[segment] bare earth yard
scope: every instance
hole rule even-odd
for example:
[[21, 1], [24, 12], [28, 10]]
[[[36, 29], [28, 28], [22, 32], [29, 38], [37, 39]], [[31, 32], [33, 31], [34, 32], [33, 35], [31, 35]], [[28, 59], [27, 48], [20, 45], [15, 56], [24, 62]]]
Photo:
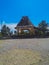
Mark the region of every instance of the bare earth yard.
[[14, 39], [4, 40], [0, 40], [0, 65], [49, 65], [49, 38], [44, 38], [46, 39]]

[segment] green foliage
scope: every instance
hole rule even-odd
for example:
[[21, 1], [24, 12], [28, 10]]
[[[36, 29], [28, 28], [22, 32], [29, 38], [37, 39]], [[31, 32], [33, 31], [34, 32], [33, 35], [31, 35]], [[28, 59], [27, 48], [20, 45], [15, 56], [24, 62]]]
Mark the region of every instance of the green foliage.
[[48, 25], [46, 22], [46, 21], [42, 21], [38, 26], [44, 33], [47, 29]]
[[2, 37], [3, 36], [10, 36], [10, 28], [5, 25], [4, 24], [1, 30]]
[[21, 34], [25, 35], [25, 36], [30, 34], [30, 33], [27, 29], [26, 31], [22, 30], [21, 33]]
[[46, 21], [42, 20], [44, 21], [41, 21], [41, 23], [39, 23], [38, 27], [40, 30], [39, 29], [40, 33], [39, 31], [40, 36], [45, 37], [46, 33], [45, 32], [47, 31], [48, 23], [47, 25]]
[[13, 31], [10, 31], [10, 36], [14, 35], [13, 34]]
[[17, 31], [14, 31], [14, 35], [17, 35]]
[[1, 33], [0, 31], [0, 35], [1, 37]]

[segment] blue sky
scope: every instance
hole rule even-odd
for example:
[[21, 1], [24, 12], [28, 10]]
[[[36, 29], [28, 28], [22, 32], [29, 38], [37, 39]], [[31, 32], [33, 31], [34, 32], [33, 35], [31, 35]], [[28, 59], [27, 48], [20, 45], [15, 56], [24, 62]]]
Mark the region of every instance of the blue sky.
[[4, 23], [11, 24], [13, 23], [14, 24], [19, 22], [22, 16], [28, 16], [33, 24], [36, 26], [42, 21], [40, 20], [46, 20], [48, 24], [49, 22], [49, 0], [0, 0], [0, 22], [2, 20], [6, 22]]

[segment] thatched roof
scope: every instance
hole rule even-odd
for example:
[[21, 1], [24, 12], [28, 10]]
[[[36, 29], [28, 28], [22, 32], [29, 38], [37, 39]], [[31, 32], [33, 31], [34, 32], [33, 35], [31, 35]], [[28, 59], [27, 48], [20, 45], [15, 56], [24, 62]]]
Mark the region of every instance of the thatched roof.
[[18, 22], [17, 26], [27, 26], [25, 25], [29, 26], [27, 25], [32, 25], [31, 21], [29, 20], [28, 16], [23, 16], [19, 23]]

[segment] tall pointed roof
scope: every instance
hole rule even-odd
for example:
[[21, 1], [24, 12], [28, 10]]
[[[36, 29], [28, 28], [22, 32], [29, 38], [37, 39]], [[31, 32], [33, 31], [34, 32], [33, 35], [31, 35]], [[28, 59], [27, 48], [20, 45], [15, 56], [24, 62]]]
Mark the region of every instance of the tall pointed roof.
[[32, 25], [31, 21], [29, 20], [28, 16], [23, 16], [19, 23], [18, 22], [17, 26], [27, 26], [25, 25], [29, 26], [27, 25]]

